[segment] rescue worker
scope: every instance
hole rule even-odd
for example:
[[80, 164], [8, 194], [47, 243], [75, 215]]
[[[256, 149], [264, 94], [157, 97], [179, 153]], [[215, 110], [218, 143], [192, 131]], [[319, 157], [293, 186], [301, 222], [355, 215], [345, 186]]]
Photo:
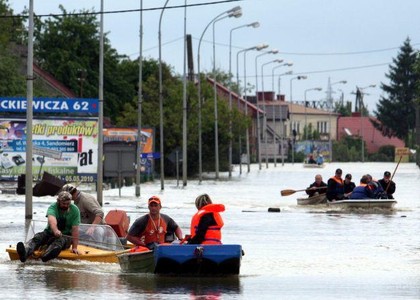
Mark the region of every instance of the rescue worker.
[[343, 184], [344, 186], [344, 198], [348, 200], [352, 192], [356, 186], [355, 183], [351, 181], [352, 179], [352, 175], [350, 174], [346, 174]]
[[318, 173], [315, 177], [315, 181], [306, 189], [306, 192], [308, 195], [310, 197], [321, 194], [325, 194], [327, 189], [327, 184], [324, 182], [323, 181], [322, 176], [319, 174]]
[[146, 247], [152, 250], [155, 248], [156, 244], [159, 244], [172, 241], [174, 233], [178, 239], [182, 240], [182, 230], [174, 220], [167, 215], [159, 213], [162, 207], [160, 198], [156, 196], [152, 196], [148, 201], [149, 213], [135, 220], [129, 230], [126, 239], [137, 246], [141, 246]]
[[342, 174], [342, 171], [339, 167], [335, 172], [335, 176], [331, 177], [328, 181], [327, 184], [327, 190], [326, 194], [329, 201], [340, 200], [344, 199], [344, 183], [342, 177], [341, 179]]
[[192, 235], [187, 240], [189, 244], [222, 244], [221, 239], [222, 239], [221, 228], [223, 227], [224, 223], [220, 214], [222, 212], [225, 210], [225, 206], [222, 204], [213, 204], [208, 194], [202, 194], [196, 198], [195, 203], [196, 207], [198, 210], [196, 214], [192, 217], [190, 233]]
[[48, 246], [41, 257], [42, 261], [45, 262], [55, 258], [60, 254], [61, 250], [68, 249], [72, 244], [72, 253], [79, 254], [77, 249], [79, 240], [79, 232], [80, 214], [77, 206], [71, 203], [71, 194], [63, 191], [58, 194], [56, 202], [50, 205], [47, 211], [48, 224], [44, 231], [36, 233], [27, 243], [19, 242], [16, 248], [21, 262], [25, 262], [34, 252], [36, 250], [45, 245]]
[[388, 199], [394, 199], [393, 195], [396, 189], [396, 185], [394, 181], [391, 180], [391, 174], [389, 171], [385, 171], [384, 174], [383, 179], [380, 179], [378, 182], [382, 187], [385, 192]]
[[372, 191], [369, 187], [368, 185], [369, 181], [369, 176], [364, 174], [360, 180], [360, 182], [359, 186], [355, 187], [350, 195], [350, 199], [369, 199], [374, 198], [374, 195]]

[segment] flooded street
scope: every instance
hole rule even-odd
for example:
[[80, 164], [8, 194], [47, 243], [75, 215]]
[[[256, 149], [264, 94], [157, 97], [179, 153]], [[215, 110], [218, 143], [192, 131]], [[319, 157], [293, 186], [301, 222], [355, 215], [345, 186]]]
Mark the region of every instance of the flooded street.
[[[253, 165], [250, 173], [238, 174], [240, 168], [236, 165], [231, 181], [224, 172], [220, 181], [207, 179], [200, 184], [196, 181], [189, 181], [186, 188], [179, 187], [176, 180], [165, 180], [165, 191], [160, 191], [160, 180], [141, 185], [141, 198], [135, 197], [135, 186], [104, 191], [104, 212], [117, 208], [127, 210], [132, 222], [147, 211], [147, 199], [152, 195], [159, 195], [162, 200], [162, 212], [171, 216], [180, 226], [185, 234], [189, 233], [190, 217], [195, 213], [194, 200], [200, 193], [208, 193], [215, 203], [225, 203], [223, 238], [224, 244], [241, 244], [245, 253], [243, 257], [240, 275], [236, 277], [216, 278], [182, 278], [122, 273], [119, 264], [72, 262], [54, 260], [47, 263], [10, 261], [5, 248], [25, 238], [25, 195], [0, 195], [0, 267], [0, 285], [4, 299], [65, 299], [79, 297], [86, 299], [133, 299], [277, 299], [420, 299], [420, 293], [420, 169], [414, 164], [400, 164], [394, 177], [397, 187], [395, 197], [398, 202], [394, 211], [344, 212], [325, 205], [313, 207], [296, 205], [296, 198], [305, 196], [304, 192], [297, 192], [289, 196], [281, 197], [280, 191], [286, 189], [303, 189], [313, 182], [316, 173], [320, 173], [326, 182], [333, 175], [336, 168], [343, 168], [343, 174], [351, 173], [356, 186], [362, 174], [369, 173], [380, 180], [385, 170], [393, 173], [397, 163], [336, 163], [327, 165], [324, 169], [304, 169], [301, 164], [269, 165], [269, 169], [258, 170], [258, 165]], [[34, 220], [44, 220], [47, 207], [55, 199], [51, 197], [33, 198]], [[268, 208], [280, 208], [280, 212], [268, 212]], [[203, 174], [210, 178], [212, 174]]]

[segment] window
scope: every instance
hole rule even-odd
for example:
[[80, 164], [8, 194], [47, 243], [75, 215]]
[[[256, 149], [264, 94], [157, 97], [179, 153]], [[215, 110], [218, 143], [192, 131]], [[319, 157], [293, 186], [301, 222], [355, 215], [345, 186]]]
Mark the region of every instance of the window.
[[317, 128], [318, 132], [322, 134], [325, 133], [329, 133], [329, 131], [328, 122], [324, 121], [319, 121], [321, 122], [317, 122]]

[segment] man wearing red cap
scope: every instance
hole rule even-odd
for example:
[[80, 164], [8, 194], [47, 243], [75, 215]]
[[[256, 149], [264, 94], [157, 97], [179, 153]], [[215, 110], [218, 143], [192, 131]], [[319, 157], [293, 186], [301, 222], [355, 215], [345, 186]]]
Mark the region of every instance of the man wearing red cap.
[[137, 219], [131, 226], [127, 235], [127, 240], [136, 245], [137, 246], [144, 246], [153, 249], [156, 243], [159, 244], [171, 241], [167, 237], [171, 237], [175, 234], [178, 239], [182, 239], [182, 231], [175, 221], [167, 215], [160, 213], [161, 207], [161, 202], [160, 198], [156, 196], [152, 196], [148, 201], [149, 214], [143, 216]]

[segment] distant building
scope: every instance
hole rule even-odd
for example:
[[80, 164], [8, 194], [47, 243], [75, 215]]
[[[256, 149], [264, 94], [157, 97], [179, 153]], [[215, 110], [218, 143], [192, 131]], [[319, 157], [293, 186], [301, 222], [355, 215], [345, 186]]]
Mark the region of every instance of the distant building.
[[338, 122], [338, 140], [340, 140], [346, 136], [353, 136], [362, 137], [365, 143], [366, 147], [368, 153], [374, 153], [378, 151], [380, 147], [384, 146], [389, 145], [396, 147], [404, 147], [405, 145], [403, 141], [395, 137], [390, 138], [382, 135], [381, 131], [377, 130], [372, 124], [370, 120], [377, 120], [376, 118], [369, 116], [361, 117], [360, 113], [356, 112], [350, 117], [339, 117]]

